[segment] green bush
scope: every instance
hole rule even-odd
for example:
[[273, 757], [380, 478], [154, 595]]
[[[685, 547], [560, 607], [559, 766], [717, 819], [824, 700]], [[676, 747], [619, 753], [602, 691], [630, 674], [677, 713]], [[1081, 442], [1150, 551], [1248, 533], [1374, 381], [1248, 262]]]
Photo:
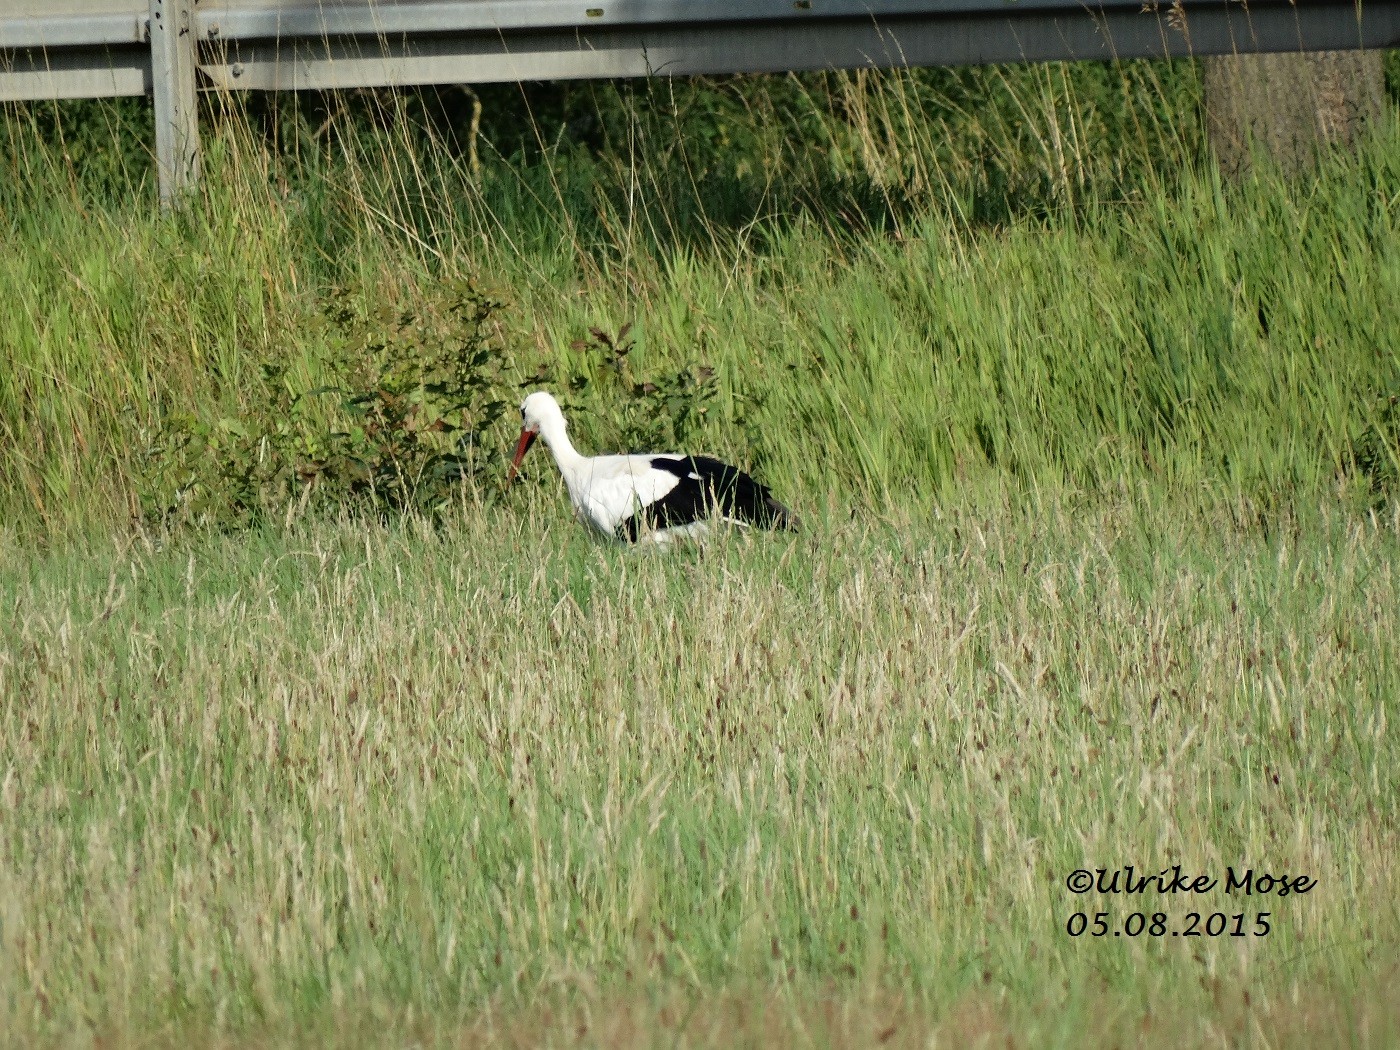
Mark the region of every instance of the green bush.
[[261, 394], [240, 415], [207, 421], [185, 411], [168, 414], [148, 445], [140, 492], [143, 513], [152, 521], [234, 525], [300, 510], [337, 506], [383, 512], [411, 508], [434, 514], [451, 501], [455, 484], [478, 482], [498, 468], [497, 457], [481, 449], [480, 439], [510, 407], [504, 391], [505, 351], [493, 337], [491, 321], [501, 304], [469, 285], [451, 288], [442, 305], [428, 303], [411, 310], [338, 306], [325, 316], [327, 353], [320, 367], [325, 382], [304, 390], [284, 360], [261, 361]]
[[587, 337], [571, 341], [577, 363], [561, 381], [547, 368], [537, 376], [546, 385], [562, 389], [564, 410], [588, 418], [590, 434], [600, 445], [596, 451], [650, 451], [687, 449], [700, 438], [701, 428], [719, 392], [714, 368], [701, 362], [649, 378], [637, 376], [630, 356], [637, 346], [631, 336], [633, 325], [627, 322], [615, 334], [590, 326]]

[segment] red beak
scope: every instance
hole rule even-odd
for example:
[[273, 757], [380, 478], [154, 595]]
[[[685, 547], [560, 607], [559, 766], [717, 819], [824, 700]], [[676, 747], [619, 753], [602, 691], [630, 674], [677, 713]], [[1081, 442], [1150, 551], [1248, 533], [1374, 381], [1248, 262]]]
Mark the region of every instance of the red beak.
[[506, 478], [507, 486], [512, 482], [525, 455], [538, 435], [537, 431], [522, 429]]

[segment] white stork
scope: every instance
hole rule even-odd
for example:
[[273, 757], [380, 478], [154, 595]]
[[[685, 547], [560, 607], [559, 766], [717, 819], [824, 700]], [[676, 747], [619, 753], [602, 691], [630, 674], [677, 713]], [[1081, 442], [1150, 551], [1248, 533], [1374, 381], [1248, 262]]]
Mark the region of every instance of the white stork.
[[585, 456], [574, 449], [566, 433], [567, 425], [559, 405], [551, 395], [542, 391], [530, 394], [521, 405], [522, 429], [506, 479], [509, 485], [535, 438], [542, 437], [554, 456], [578, 516], [604, 535], [633, 542], [649, 541], [664, 545], [676, 538], [701, 538], [709, 529], [709, 518], [772, 529], [796, 530], [799, 522], [789, 509], [773, 498], [768, 488], [740, 470], [709, 457], [668, 454]]

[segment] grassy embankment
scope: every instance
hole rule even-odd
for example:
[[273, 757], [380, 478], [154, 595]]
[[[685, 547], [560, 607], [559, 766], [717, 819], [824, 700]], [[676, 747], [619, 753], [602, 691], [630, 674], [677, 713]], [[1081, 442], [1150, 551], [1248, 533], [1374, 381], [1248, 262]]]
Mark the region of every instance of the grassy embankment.
[[[16, 1041], [306, 1038], [724, 1043], [773, 1036], [846, 1044], [1012, 1036], [1035, 1042], [1128, 1041], [1389, 1042], [1398, 1034], [1395, 697], [1400, 693], [1395, 475], [1397, 151], [1393, 134], [1309, 184], [1261, 180], [1229, 191], [1194, 161], [1191, 132], [1142, 122], [1152, 107], [1133, 94], [1120, 120], [1181, 174], [1122, 168], [1044, 71], [1024, 121], [970, 129], [982, 166], [956, 167], [924, 124], [899, 117], [916, 87], [833, 82], [842, 103], [794, 107], [826, 150], [807, 158], [768, 112], [741, 123], [769, 153], [677, 152], [663, 111], [636, 112], [608, 150], [471, 166], [446, 150], [357, 147], [269, 162], [237, 127], [211, 141], [212, 179], [189, 215], [159, 220], [122, 167], [94, 176], [12, 121], [0, 306], [3, 539], [0, 581], [0, 1029]], [[133, 530], [141, 447], [166, 413], [256, 414], [262, 361], [291, 356], [294, 382], [315, 383], [323, 305], [338, 299], [427, 304], [455, 277], [491, 284], [508, 299], [497, 336], [516, 375], [592, 368], [566, 346], [589, 326], [638, 325], [637, 374], [708, 365], [721, 386], [695, 439], [761, 469], [812, 521], [802, 538], [729, 539], [701, 555], [639, 557], [596, 545], [570, 523], [551, 475], [502, 502], [484, 484], [438, 525], [313, 519], [228, 535]], [[1223, 879], [1228, 865], [1316, 877], [1305, 896], [1071, 896], [1063, 882], [1074, 868], [1174, 865]], [[1270, 914], [1267, 937], [1069, 937], [1073, 912], [1160, 913], [1181, 933], [1191, 913]], [[581, 444], [618, 437], [605, 399], [577, 394]], [[1041, 127], [1039, 155], [1007, 134]]]

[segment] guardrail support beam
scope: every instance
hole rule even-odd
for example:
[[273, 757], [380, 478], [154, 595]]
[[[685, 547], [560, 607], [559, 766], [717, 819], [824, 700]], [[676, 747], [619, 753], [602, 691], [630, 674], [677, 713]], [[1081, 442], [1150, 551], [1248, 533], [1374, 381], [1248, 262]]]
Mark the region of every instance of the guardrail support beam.
[[168, 208], [199, 176], [199, 141], [196, 84], [196, 29], [193, 0], [149, 0], [149, 29], [160, 200], [163, 208]]

